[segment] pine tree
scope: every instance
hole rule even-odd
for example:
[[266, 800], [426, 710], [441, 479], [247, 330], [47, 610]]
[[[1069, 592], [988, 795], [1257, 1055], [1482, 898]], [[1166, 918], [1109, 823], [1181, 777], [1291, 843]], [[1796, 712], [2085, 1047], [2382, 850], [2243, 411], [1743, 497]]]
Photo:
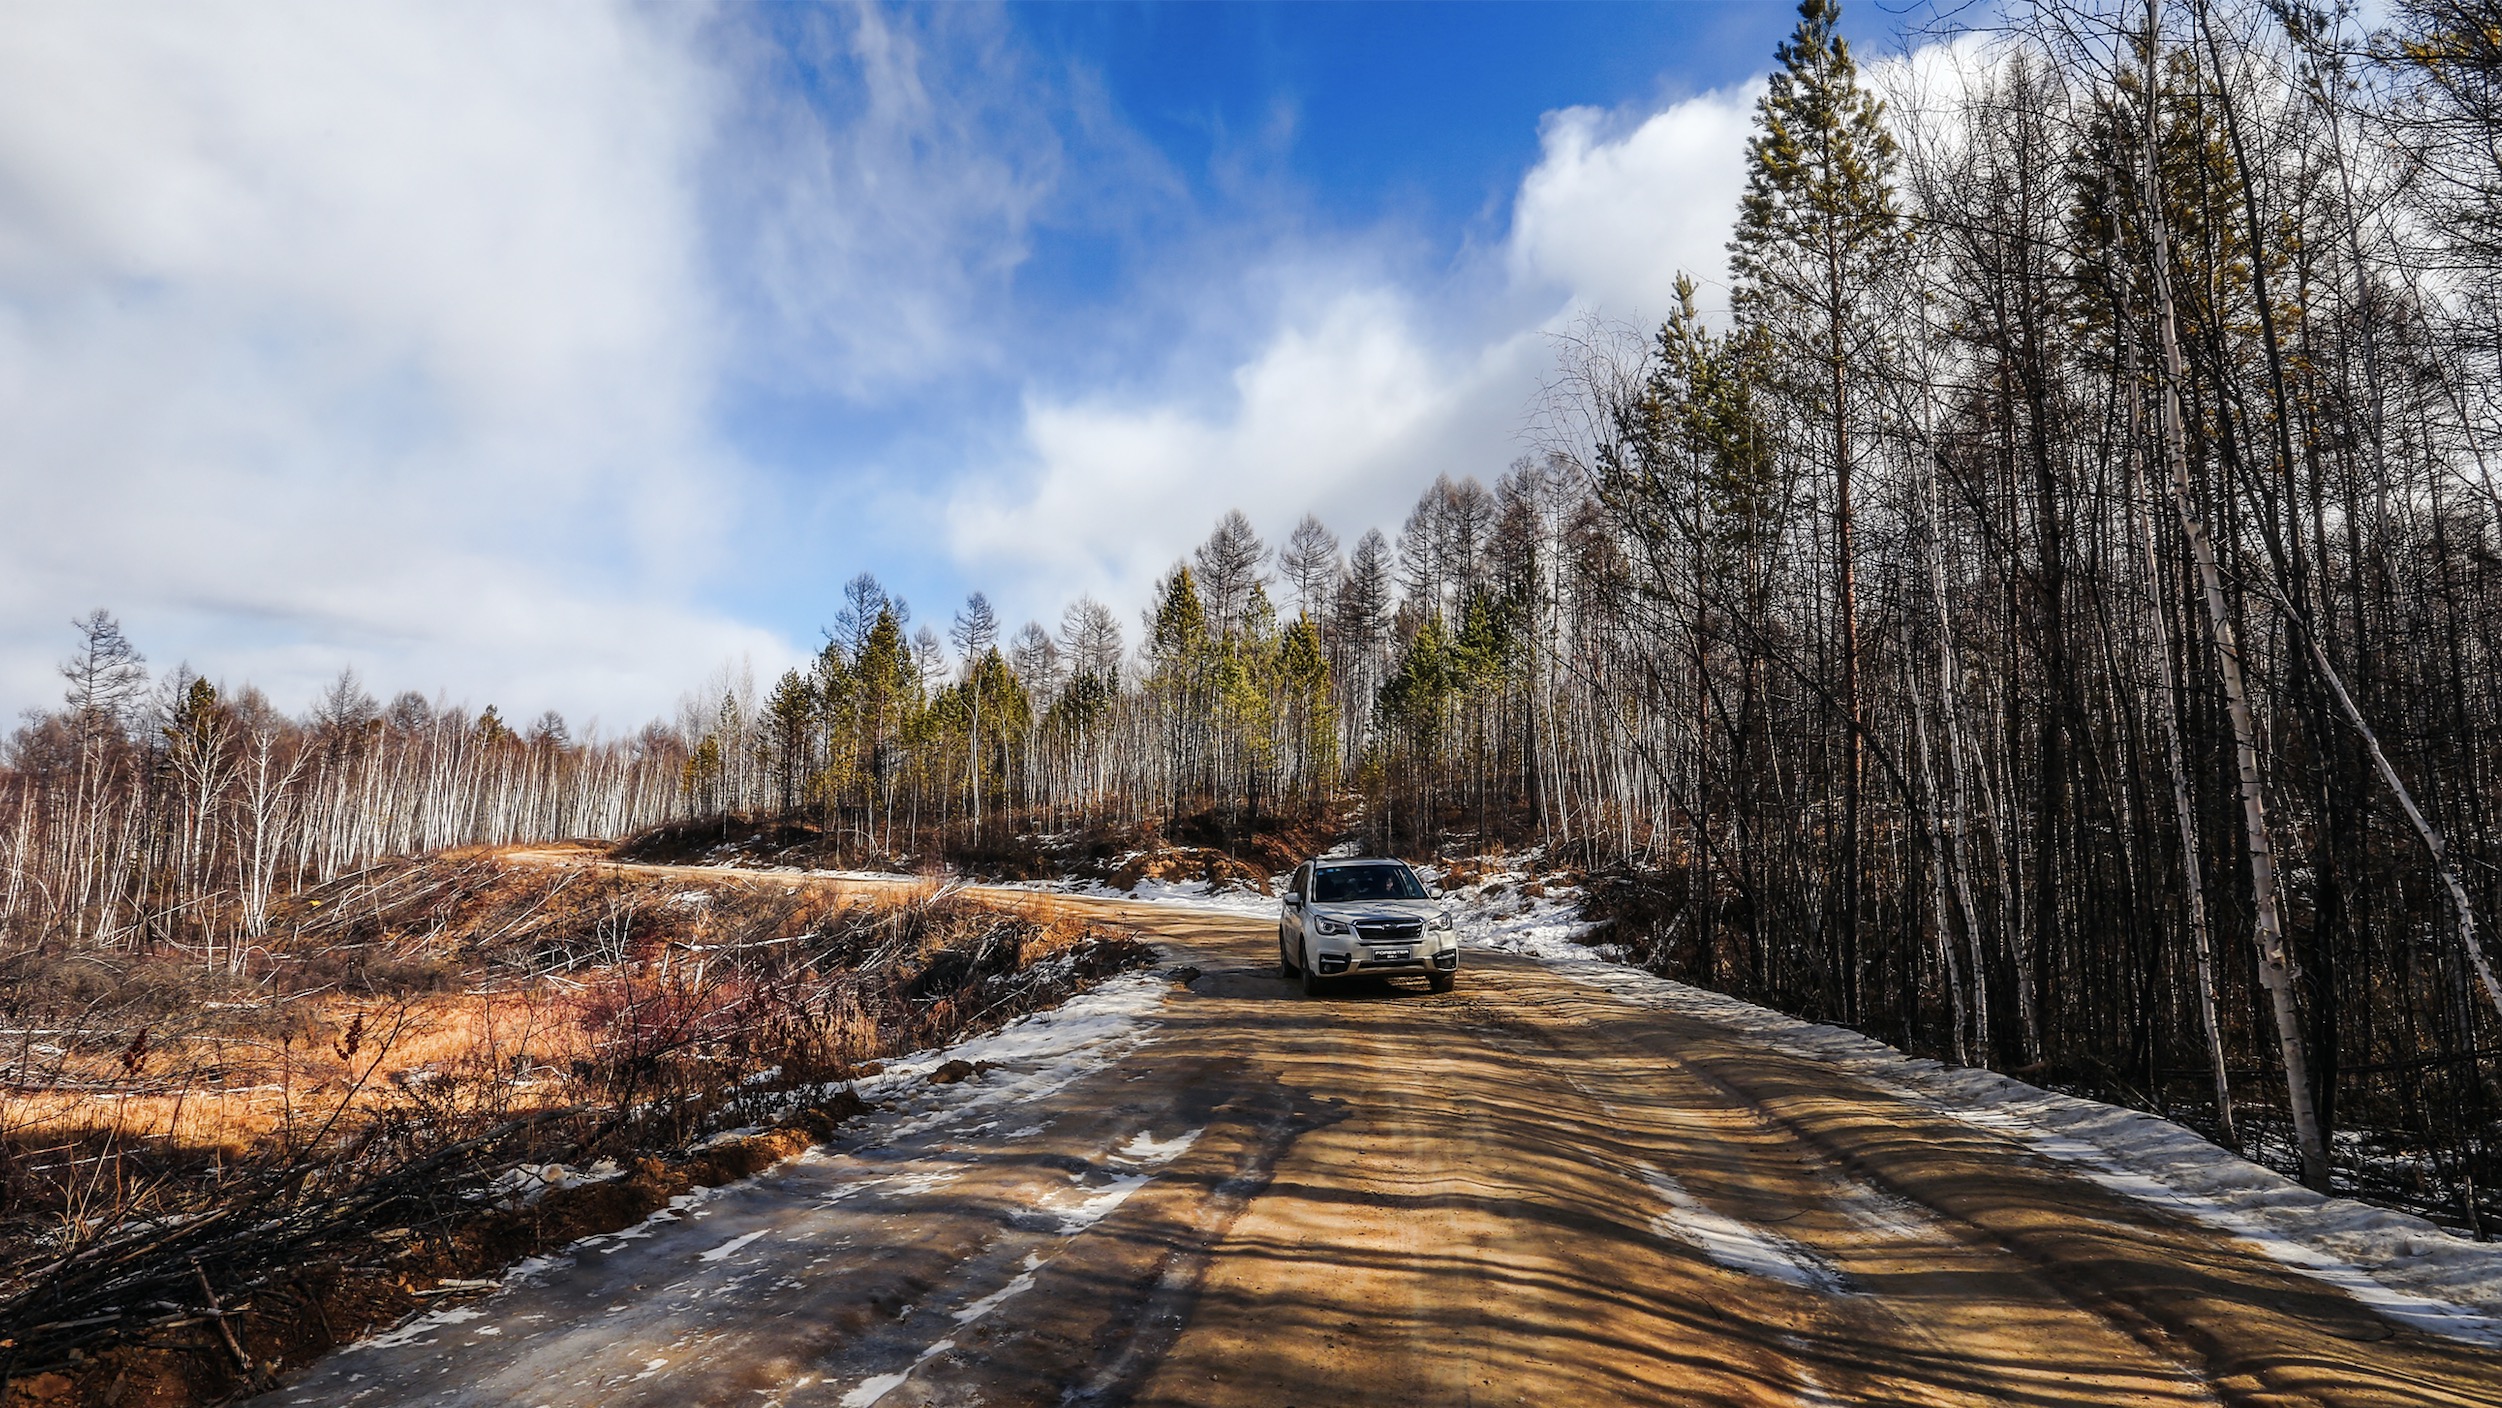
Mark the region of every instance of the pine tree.
[[1159, 587], [1157, 602], [1147, 616], [1148, 689], [1160, 703], [1173, 811], [1179, 816], [1186, 787], [1196, 775], [1198, 756], [1208, 752], [1204, 747], [1194, 750], [1193, 741], [1204, 743], [1204, 734], [1194, 736], [1194, 730], [1203, 728], [1210, 712], [1207, 691], [1211, 642], [1208, 618], [1189, 566], [1178, 564]]
[[1308, 796], [1325, 797], [1327, 784], [1337, 771], [1336, 722], [1331, 699], [1331, 674], [1320, 633], [1310, 615], [1304, 613], [1285, 629], [1278, 644], [1277, 663], [1279, 688], [1290, 716], [1296, 754], [1296, 777]]
[[501, 717], [496, 707], [490, 703], [481, 713], [475, 723], [475, 732], [481, 744], [491, 748], [500, 746], [514, 741], [515, 735]]
[[1792, 397], [1819, 410], [1830, 462], [1843, 725], [1846, 729], [1842, 834], [1838, 847], [1844, 1014], [1856, 1021], [1861, 1007], [1860, 839], [1866, 739], [1861, 686], [1854, 502], [1853, 383], [1875, 349], [1865, 304], [1900, 236], [1891, 188], [1896, 146], [1882, 125], [1882, 104], [1862, 86], [1847, 45], [1837, 32], [1839, 7], [1835, 0], [1801, 0], [1799, 25], [1780, 49], [1747, 149], [1748, 181], [1731, 247], [1734, 310], [1741, 323], [1765, 327], [1782, 344], [1796, 349]]
[[860, 648], [853, 671], [858, 703], [857, 743], [860, 773], [867, 789], [864, 801], [873, 816], [881, 818], [878, 847], [891, 855], [894, 800], [902, 740], [920, 702], [919, 678], [898, 610], [891, 601], [882, 604]]
[[806, 782], [813, 769], [812, 745], [817, 729], [820, 695], [812, 682], [795, 669], [786, 671], [778, 681], [766, 704], [767, 739], [781, 813], [786, 817], [796, 813], [803, 798]]

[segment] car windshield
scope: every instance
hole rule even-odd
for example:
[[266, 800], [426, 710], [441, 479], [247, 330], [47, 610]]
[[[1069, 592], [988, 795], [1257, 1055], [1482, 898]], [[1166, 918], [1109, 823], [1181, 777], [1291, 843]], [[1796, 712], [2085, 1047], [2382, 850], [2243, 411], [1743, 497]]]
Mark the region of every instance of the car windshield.
[[1320, 903], [1378, 900], [1412, 900], [1429, 898], [1421, 884], [1405, 865], [1369, 865], [1318, 870], [1313, 877], [1313, 899]]

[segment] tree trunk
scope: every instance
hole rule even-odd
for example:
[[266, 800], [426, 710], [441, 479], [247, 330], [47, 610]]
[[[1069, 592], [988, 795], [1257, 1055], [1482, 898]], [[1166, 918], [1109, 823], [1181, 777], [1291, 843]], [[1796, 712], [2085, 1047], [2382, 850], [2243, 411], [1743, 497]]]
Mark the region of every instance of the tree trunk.
[[2256, 739], [2237, 642], [2214, 545], [2194, 502], [2178, 388], [2185, 374], [2170, 283], [2168, 228], [2157, 169], [2156, 122], [2159, 62], [2159, 0], [2148, 0], [2146, 114], [2143, 199], [2152, 248], [2152, 278], [2162, 355], [2161, 428], [2165, 453], [2170, 465], [2174, 503], [2197, 570], [2235, 742], [2236, 778], [2242, 802], [2251, 880], [2258, 977], [2269, 998], [2285, 1075], [2289, 1107], [2305, 1185], [2326, 1192], [2330, 1183], [2329, 1154], [2314, 1100], [2281, 910]]

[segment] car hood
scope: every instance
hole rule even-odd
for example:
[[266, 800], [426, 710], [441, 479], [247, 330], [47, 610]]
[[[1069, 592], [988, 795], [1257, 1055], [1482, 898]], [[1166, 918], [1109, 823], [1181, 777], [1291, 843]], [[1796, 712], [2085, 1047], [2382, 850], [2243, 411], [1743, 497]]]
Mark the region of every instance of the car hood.
[[1432, 900], [1362, 900], [1339, 902], [1315, 902], [1309, 907], [1312, 913], [1343, 921], [1358, 921], [1372, 919], [1407, 919], [1428, 921], [1443, 913], [1442, 904]]

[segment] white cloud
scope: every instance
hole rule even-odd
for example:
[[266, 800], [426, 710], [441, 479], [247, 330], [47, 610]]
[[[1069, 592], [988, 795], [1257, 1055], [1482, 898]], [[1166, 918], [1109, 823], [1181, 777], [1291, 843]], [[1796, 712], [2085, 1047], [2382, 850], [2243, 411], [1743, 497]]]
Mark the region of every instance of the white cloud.
[[[794, 569], [737, 552], [824, 483], [774, 483], [728, 448], [719, 402], [725, 384], [845, 398], [870, 417], [908, 415], [906, 392], [960, 376], [1015, 378], [1014, 286], [1035, 221], [1188, 197], [1067, 75], [1037, 75], [996, 15], [953, 6], [914, 12], [675, 11], [593, 2], [329, 6], [267, 3], [17, 9], [0, 56], [0, 571], [0, 710], [50, 701], [69, 615], [100, 603], [121, 612], [144, 648], [300, 702], [335, 666], [526, 712], [548, 704], [629, 724], [728, 655], [776, 670], [792, 645], [698, 602], [736, 568], [760, 597]], [[1541, 336], [1589, 308], [1632, 322], [1662, 316], [1677, 269], [1719, 273], [1752, 91], [1707, 94], [1648, 115], [1550, 114], [1502, 243], [1426, 280], [1396, 273], [1396, 237], [1316, 251], [1266, 229], [1201, 241], [1204, 289], [1172, 323], [1166, 383], [1143, 390], [1027, 390], [1013, 450], [975, 478], [950, 484], [920, 463], [883, 467], [910, 500], [857, 537], [890, 545], [939, 534], [964, 577], [1041, 616], [1082, 590], [1128, 605], [1227, 508], [1243, 507], [1272, 539], [1312, 509], [1350, 536], [1397, 520], [1436, 473], [1493, 475], [1524, 448], [1518, 434], [1550, 356]], [[1272, 310], [1224, 377], [1190, 376], [1210, 346], [1243, 336], [1240, 307]], [[935, 424], [904, 453], [945, 458], [995, 428]], [[837, 500], [875, 486], [828, 445]], [[1167, 289], [1192, 276], [1170, 259], [1139, 277]]]
[[1343, 263], [1316, 262], [1304, 277], [1263, 272], [1287, 290], [1277, 325], [1213, 400], [1190, 387], [1125, 398], [1028, 396], [1021, 462], [958, 486], [947, 510], [952, 554], [967, 573], [997, 586], [1027, 613], [1047, 617], [1058, 601], [1089, 591], [1131, 610], [1142, 605], [1154, 577], [1203, 536], [1226, 508], [1242, 507], [1272, 544], [1305, 511], [1317, 512], [1350, 540], [1368, 526], [1395, 528], [1420, 491], [1441, 472], [1490, 480], [1527, 448], [1520, 435], [1552, 358], [1544, 334], [1566, 328], [1586, 310], [1633, 323], [1665, 316], [1680, 267], [1716, 279], [1742, 181], [1753, 88], [1688, 99], [1630, 125], [1582, 107], [1548, 115], [1540, 162], [1520, 182], [1509, 238], [1491, 257], [1494, 277], [1451, 280], [1483, 306], [1426, 310], [1386, 277], [1341, 288]]
[[0, 52], [0, 424], [1, 520], [0, 705], [48, 703], [73, 611], [111, 606], [161, 665], [178, 657], [298, 703], [318, 677], [352, 661], [376, 680], [623, 718], [665, 706], [683, 679], [731, 649], [778, 649], [768, 636], [682, 605], [682, 585], [716, 549], [718, 490], [738, 472], [712, 449], [704, 417], [720, 335], [703, 285], [701, 233], [690, 196], [719, 89], [685, 37], [630, 9], [557, 3], [525, 6], [200, 5], [18, 8]]
[[1524, 179], [1516, 198], [1508, 260], [1513, 277], [1525, 285], [1564, 289], [1577, 303], [1611, 318], [1646, 326], [1661, 321], [1675, 306], [1674, 283], [1680, 270], [1715, 288], [1726, 271], [1725, 247], [1744, 185], [1743, 156], [1758, 84], [1742, 90], [1710, 93], [1679, 102], [1625, 129], [1620, 119], [1590, 107], [1551, 112], [1541, 127], [1541, 162]]
[[[713, 183], [726, 204], [746, 212], [750, 223], [733, 237], [732, 272], [763, 306], [772, 327], [771, 352], [799, 376], [859, 397], [967, 370], [997, 350], [982, 335], [1006, 301], [1007, 279], [1027, 255], [1027, 227], [1062, 178], [1063, 152], [1049, 112], [1050, 87], [1028, 68], [996, 13], [958, 5], [891, 13], [865, 6], [836, 11], [788, 11], [786, 35], [725, 34], [740, 67], [764, 81], [745, 83]], [[808, 67], [807, 81], [790, 81], [793, 61]]]
[[1057, 602], [1083, 590], [1131, 607], [1142, 603], [1153, 579], [1207, 532], [1224, 510], [1240, 507], [1273, 543], [1307, 510], [1350, 526], [1397, 518], [1419, 486], [1438, 472], [1487, 472], [1504, 464], [1542, 348], [1529, 338], [1506, 339], [1452, 356], [1431, 346], [1404, 298], [1373, 287], [1343, 292], [1282, 327], [1258, 355], [1235, 370], [1224, 403], [1213, 412], [1157, 400], [1029, 401], [1025, 433], [1034, 464], [1022, 489], [989, 479], [960, 487], [948, 515], [953, 553], [969, 570], [994, 580], [1005, 574], [1010, 597], [1046, 618]]

